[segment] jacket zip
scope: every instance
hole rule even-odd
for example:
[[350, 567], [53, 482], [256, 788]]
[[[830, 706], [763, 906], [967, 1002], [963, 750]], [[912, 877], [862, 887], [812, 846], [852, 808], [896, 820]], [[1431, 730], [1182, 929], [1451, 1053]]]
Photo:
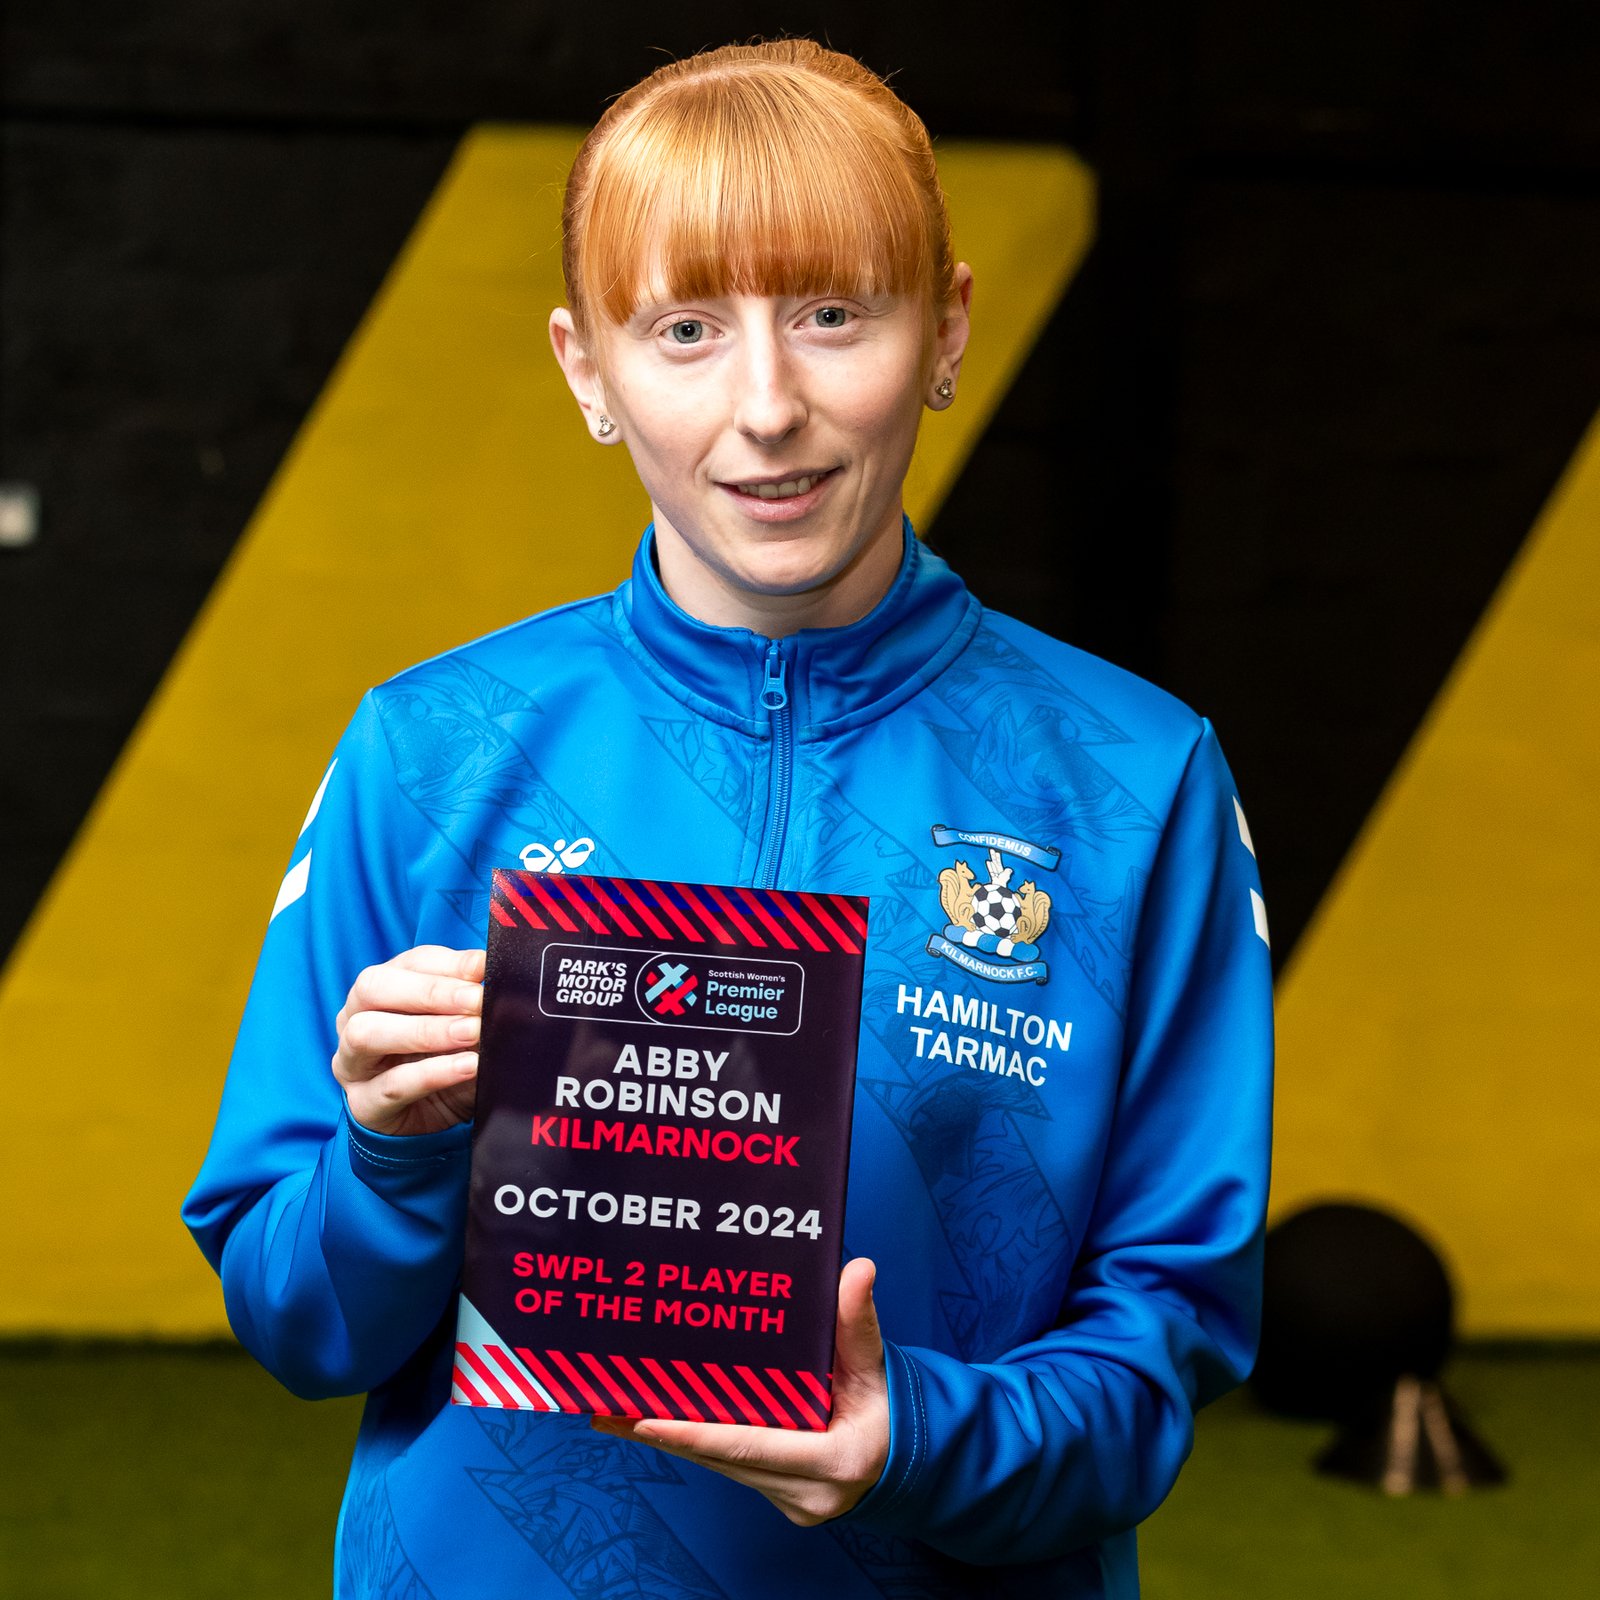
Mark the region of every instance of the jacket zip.
[[768, 714], [772, 739], [772, 750], [767, 809], [762, 848], [755, 877], [755, 887], [776, 888], [788, 817], [793, 764], [793, 736], [792, 719], [786, 682], [787, 664], [782, 655], [780, 640], [771, 640], [768, 645], [764, 664], [765, 674], [759, 701]]

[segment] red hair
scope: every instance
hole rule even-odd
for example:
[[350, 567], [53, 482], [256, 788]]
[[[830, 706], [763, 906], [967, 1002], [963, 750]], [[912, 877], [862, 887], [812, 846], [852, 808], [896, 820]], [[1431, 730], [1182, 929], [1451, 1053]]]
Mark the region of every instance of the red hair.
[[954, 293], [948, 218], [928, 135], [922, 121], [872, 72], [853, 59], [803, 38], [714, 49], [661, 67], [614, 101], [583, 143], [569, 176], [563, 208], [563, 266], [570, 310], [583, 337], [597, 314], [623, 324], [653, 288], [677, 300], [735, 293], [789, 295], [853, 291], [902, 293], [923, 297], [932, 311], [950, 303]]

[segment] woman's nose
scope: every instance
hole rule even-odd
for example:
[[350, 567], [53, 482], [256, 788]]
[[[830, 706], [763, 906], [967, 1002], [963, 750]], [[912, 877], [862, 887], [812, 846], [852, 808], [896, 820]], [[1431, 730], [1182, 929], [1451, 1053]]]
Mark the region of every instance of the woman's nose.
[[735, 425], [748, 436], [764, 444], [780, 442], [804, 424], [808, 415], [799, 374], [779, 349], [758, 349], [751, 350], [742, 364], [735, 410]]

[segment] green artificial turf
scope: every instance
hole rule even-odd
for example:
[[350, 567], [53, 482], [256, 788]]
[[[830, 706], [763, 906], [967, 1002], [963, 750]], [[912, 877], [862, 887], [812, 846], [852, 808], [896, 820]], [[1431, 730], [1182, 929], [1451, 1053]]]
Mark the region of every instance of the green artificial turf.
[[1589, 1598], [1600, 1591], [1600, 1360], [1594, 1352], [1543, 1353], [1530, 1350], [1461, 1356], [1445, 1375], [1445, 1385], [1474, 1430], [1509, 1469], [1509, 1482], [1453, 1500], [1432, 1492], [1393, 1500], [1365, 1486], [1315, 1474], [1310, 1463], [1333, 1436], [1327, 1426], [1266, 1417], [1240, 1392], [1201, 1413], [1194, 1452], [1169, 1499], [1140, 1531], [1144, 1600], [1334, 1600], [1497, 1600]]
[[296, 1400], [234, 1347], [112, 1347], [36, 1351], [0, 1348], [0, 1594], [8, 1600], [189, 1600], [311, 1597], [330, 1592], [333, 1524], [360, 1412], [359, 1399], [309, 1403]]
[[[328, 1593], [333, 1525], [359, 1410], [357, 1400], [309, 1404], [294, 1400], [232, 1348], [0, 1347], [0, 1594], [11, 1600], [172, 1600], [312, 1596]], [[1140, 1535], [1146, 1600], [1379, 1600], [1497, 1600], [1526, 1594], [1554, 1600], [1596, 1593], [1600, 1554], [1600, 1358], [1591, 1352], [1463, 1356], [1448, 1374], [1448, 1386], [1480, 1433], [1512, 1469], [1510, 1484], [1453, 1501], [1432, 1494], [1399, 1501], [1310, 1471], [1327, 1430], [1263, 1417], [1239, 1394], [1202, 1414], [1195, 1453], [1173, 1494]]]

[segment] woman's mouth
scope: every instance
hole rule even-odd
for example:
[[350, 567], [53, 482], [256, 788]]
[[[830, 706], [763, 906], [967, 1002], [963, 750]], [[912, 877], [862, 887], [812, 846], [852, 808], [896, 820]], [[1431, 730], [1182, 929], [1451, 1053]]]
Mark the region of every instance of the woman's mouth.
[[799, 473], [780, 479], [766, 479], [719, 484], [721, 488], [733, 497], [748, 514], [762, 521], [785, 520], [805, 515], [818, 503], [827, 485], [840, 469], [836, 467]]

